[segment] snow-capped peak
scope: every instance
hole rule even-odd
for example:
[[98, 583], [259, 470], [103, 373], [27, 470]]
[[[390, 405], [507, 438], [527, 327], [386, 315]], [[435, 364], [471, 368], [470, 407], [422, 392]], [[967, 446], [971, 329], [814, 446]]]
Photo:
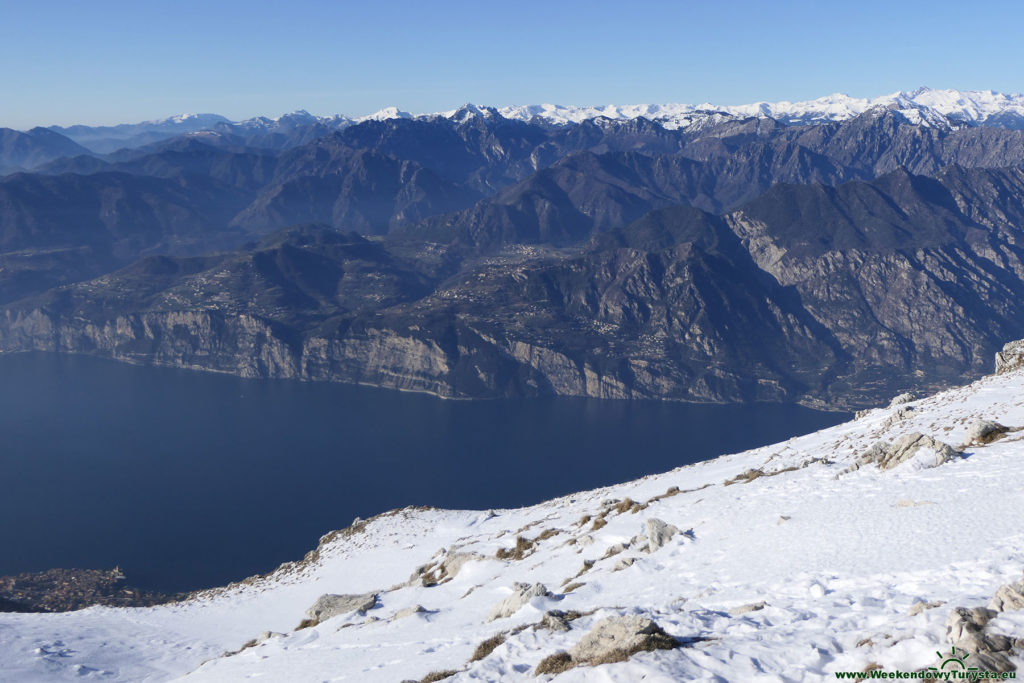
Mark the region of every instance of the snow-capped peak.
[[633, 119], [641, 116], [657, 121], [668, 128], [685, 128], [707, 115], [742, 117], [772, 118], [788, 123], [817, 123], [847, 120], [879, 106], [897, 111], [914, 123], [933, 126], [947, 126], [951, 123], [982, 124], [994, 117], [1014, 117], [1024, 124], [1024, 96], [1017, 94], [1010, 95], [991, 91], [938, 90], [921, 87], [910, 92], [903, 91], [872, 98], [859, 98], [837, 93], [806, 101], [757, 102], [739, 105], [691, 104], [662, 104], [571, 106], [547, 104], [503, 107], [497, 111], [506, 118], [530, 120], [536, 117], [555, 124], [569, 124], [599, 117], [621, 120]]
[[356, 118], [355, 122], [374, 121], [382, 121], [392, 119], [410, 119], [415, 117], [411, 114], [401, 110], [396, 107], [392, 106], [380, 110], [372, 114]]

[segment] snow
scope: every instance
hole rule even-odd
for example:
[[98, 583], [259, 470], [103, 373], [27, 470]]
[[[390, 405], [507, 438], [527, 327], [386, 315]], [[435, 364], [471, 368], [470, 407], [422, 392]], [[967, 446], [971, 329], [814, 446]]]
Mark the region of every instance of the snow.
[[909, 93], [903, 91], [872, 98], [856, 98], [839, 93], [803, 102], [757, 102], [749, 104], [726, 106], [705, 103], [697, 105], [684, 104], [607, 105], [592, 107], [566, 106], [549, 104], [505, 107], [498, 110], [504, 117], [525, 120], [537, 117], [556, 124], [577, 123], [602, 116], [615, 120], [627, 120], [641, 116], [659, 122], [667, 128], [685, 128], [706, 116], [715, 114], [741, 118], [772, 118], [789, 123], [817, 123], [848, 120], [876, 107], [894, 108], [914, 123], [933, 126], [947, 126], [958, 123], [980, 124], [997, 115], [1010, 115], [1024, 119], [1024, 94], [1008, 95], [990, 91], [935, 90], [923, 87]]
[[[459, 670], [452, 681], [537, 680], [532, 671], [545, 656], [570, 648], [605, 616], [640, 614], [688, 644], [680, 649], [639, 654], [622, 663], [572, 669], [557, 677], [559, 681], [708, 680], [744, 681], [829, 680], [835, 671], [858, 671], [873, 663], [889, 670], [916, 670], [936, 665], [936, 651], [948, 652], [943, 625], [953, 606], [985, 606], [1000, 585], [1019, 579], [1024, 565], [1024, 467], [1024, 432], [1012, 432], [990, 445], [967, 448], [965, 457], [933, 468], [917, 468], [911, 461], [884, 472], [871, 465], [846, 471], [871, 444], [919, 431], [957, 447], [974, 421], [985, 418], [1013, 427], [1024, 426], [1024, 371], [1014, 371], [898, 407], [912, 409], [904, 420], [892, 420], [896, 407], [875, 410], [857, 420], [786, 442], [515, 510], [455, 511], [410, 508], [385, 514], [322, 539], [318, 552], [269, 576], [209, 592], [182, 604], [142, 609], [96, 608], [54, 615], [0, 614], [0, 679], [26, 681], [98, 680], [271, 681], [415, 681], [435, 670]], [[322, 593], [379, 593], [377, 606], [365, 614], [351, 613], [295, 632], [306, 610]], [[449, 581], [430, 587], [409, 580], [417, 567], [456, 552], [478, 554]], [[607, 549], [643, 533], [648, 518], [658, 518], [683, 530], [655, 553], [643, 552], [638, 542], [608, 558]], [[487, 622], [488, 612], [510, 594], [516, 582], [544, 584], [554, 595], [534, 598], [511, 617]], [[536, 623], [548, 609], [583, 612], [567, 632], [514, 628]], [[1024, 638], [1024, 613], [1005, 612], [990, 624], [992, 631]], [[497, 550], [515, 547], [517, 535], [534, 539], [548, 531], [524, 559], [496, 559]], [[468, 662], [477, 644], [500, 631], [507, 640], [480, 661]], [[754, 468], [766, 473], [747, 482], [724, 483]], [[227, 657], [266, 630], [280, 633]], [[760, 602], [766, 607], [734, 616], [729, 610]], [[392, 620], [395, 613], [418, 605], [427, 611]], [[911, 616], [911, 605], [942, 602]], [[634, 513], [625, 498], [649, 505]], [[584, 584], [565, 593], [566, 579]], [[594, 565], [574, 579], [588, 559]], [[616, 571], [623, 557], [635, 562]]]
[[[457, 123], [464, 123], [477, 117], [490, 118], [496, 114], [514, 120], [529, 121], [538, 119], [557, 126], [599, 119], [622, 121], [643, 117], [656, 122], [668, 129], [684, 129], [739, 118], [772, 118], [790, 124], [807, 124], [845, 121], [875, 108], [894, 109], [916, 124], [946, 128], [965, 124], [982, 125], [991, 120], [1005, 126], [1024, 127], [1024, 95], [982, 91], [937, 90], [923, 87], [911, 92], [902, 91], [873, 98], [857, 98], [838, 93], [807, 101], [758, 102], [740, 105], [690, 104], [658, 104], [571, 106], [551, 104], [509, 106], [498, 108], [482, 107], [468, 103], [457, 109], [438, 113], [414, 115], [397, 107], [388, 107], [364, 116], [352, 117], [343, 115], [315, 116], [301, 109], [276, 118], [258, 117], [231, 123], [241, 128], [266, 129], [318, 122], [334, 130], [367, 121], [448, 118]], [[137, 124], [161, 127], [169, 125], [186, 126], [193, 130], [228, 120], [212, 114], [182, 114], [168, 119]]]

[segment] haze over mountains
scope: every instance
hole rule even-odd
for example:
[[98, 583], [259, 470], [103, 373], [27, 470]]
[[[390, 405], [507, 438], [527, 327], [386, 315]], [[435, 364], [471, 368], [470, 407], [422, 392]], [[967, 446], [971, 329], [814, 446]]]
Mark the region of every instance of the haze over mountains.
[[358, 382], [465, 397], [549, 394], [707, 401], [795, 400], [817, 406], [859, 406], [900, 389], [953, 383], [980, 374], [1003, 342], [1024, 336], [1022, 232], [1024, 221], [1024, 96], [920, 89], [867, 101], [837, 95], [815, 101], [716, 108], [705, 106], [461, 108], [444, 114], [414, 117], [394, 110], [363, 118], [315, 117], [305, 112], [233, 123], [215, 115], [183, 116], [144, 124], [0, 132], [0, 245], [0, 350], [51, 349], [263, 376]]

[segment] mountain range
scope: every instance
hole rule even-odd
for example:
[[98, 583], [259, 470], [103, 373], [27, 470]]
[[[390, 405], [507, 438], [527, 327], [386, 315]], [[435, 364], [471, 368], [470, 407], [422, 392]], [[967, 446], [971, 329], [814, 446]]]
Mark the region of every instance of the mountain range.
[[904, 388], [938, 387], [977, 376], [1003, 341], [1023, 336], [1024, 98], [993, 93], [921, 90], [866, 101], [842, 97], [750, 107], [488, 108], [469, 105], [444, 114], [415, 117], [392, 110], [358, 120], [297, 114], [235, 123], [211, 114], [132, 125], [4, 133], [3, 163], [23, 170], [0, 177], [0, 351], [51, 349], [264, 377], [359, 382], [462, 398], [553, 394], [702, 401], [783, 400], [823, 407], [857, 407]]

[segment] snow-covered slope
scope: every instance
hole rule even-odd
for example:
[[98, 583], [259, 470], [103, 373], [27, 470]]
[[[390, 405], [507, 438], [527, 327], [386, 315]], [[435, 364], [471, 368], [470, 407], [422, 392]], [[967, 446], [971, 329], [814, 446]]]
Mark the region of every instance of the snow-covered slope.
[[[638, 653], [625, 662], [576, 667], [558, 676], [558, 681], [831, 680], [835, 671], [916, 671], [939, 665], [936, 653], [950, 651], [945, 625], [954, 607], [984, 607], [1002, 585], [1019, 580], [1024, 566], [1024, 431], [1011, 431], [990, 444], [964, 446], [964, 456], [936, 466], [934, 449], [884, 471], [871, 464], [850, 469], [875, 443], [918, 432], [959, 447], [977, 419], [1024, 427], [1024, 368], [934, 396], [873, 411], [855, 421], [786, 442], [522, 509], [481, 512], [405, 508], [325, 536], [316, 552], [272, 575], [204, 594], [182, 604], [143, 609], [94, 608], [61, 615], [0, 614], [0, 680], [76, 680], [135, 681], [183, 678], [187, 681], [385, 681], [420, 680], [432, 671], [456, 671], [452, 681], [533, 680], [538, 662], [559, 651], [571, 650], [597, 622], [609, 616], [638, 615], [652, 619], [681, 644], [677, 649]], [[324, 593], [377, 595], [370, 610], [347, 613], [296, 631], [308, 607]], [[550, 594], [535, 596], [510, 616], [488, 620], [491, 610], [513, 593], [517, 583], [542, 584]], [[989, 623], [984, 633], [1024, 638], [1024, 611], [1005, 610]], [[651, 518], [679, 528], [663, 546], [649, 553]], [[567, 613], [568, 630], [534, 628], [552, 609]], [[479, 643], [499, 633], [505, 639], [490, 652], [470, 662]], [[1010, 662], [1024, 664], [1019, 652], [1010, 652]]]

